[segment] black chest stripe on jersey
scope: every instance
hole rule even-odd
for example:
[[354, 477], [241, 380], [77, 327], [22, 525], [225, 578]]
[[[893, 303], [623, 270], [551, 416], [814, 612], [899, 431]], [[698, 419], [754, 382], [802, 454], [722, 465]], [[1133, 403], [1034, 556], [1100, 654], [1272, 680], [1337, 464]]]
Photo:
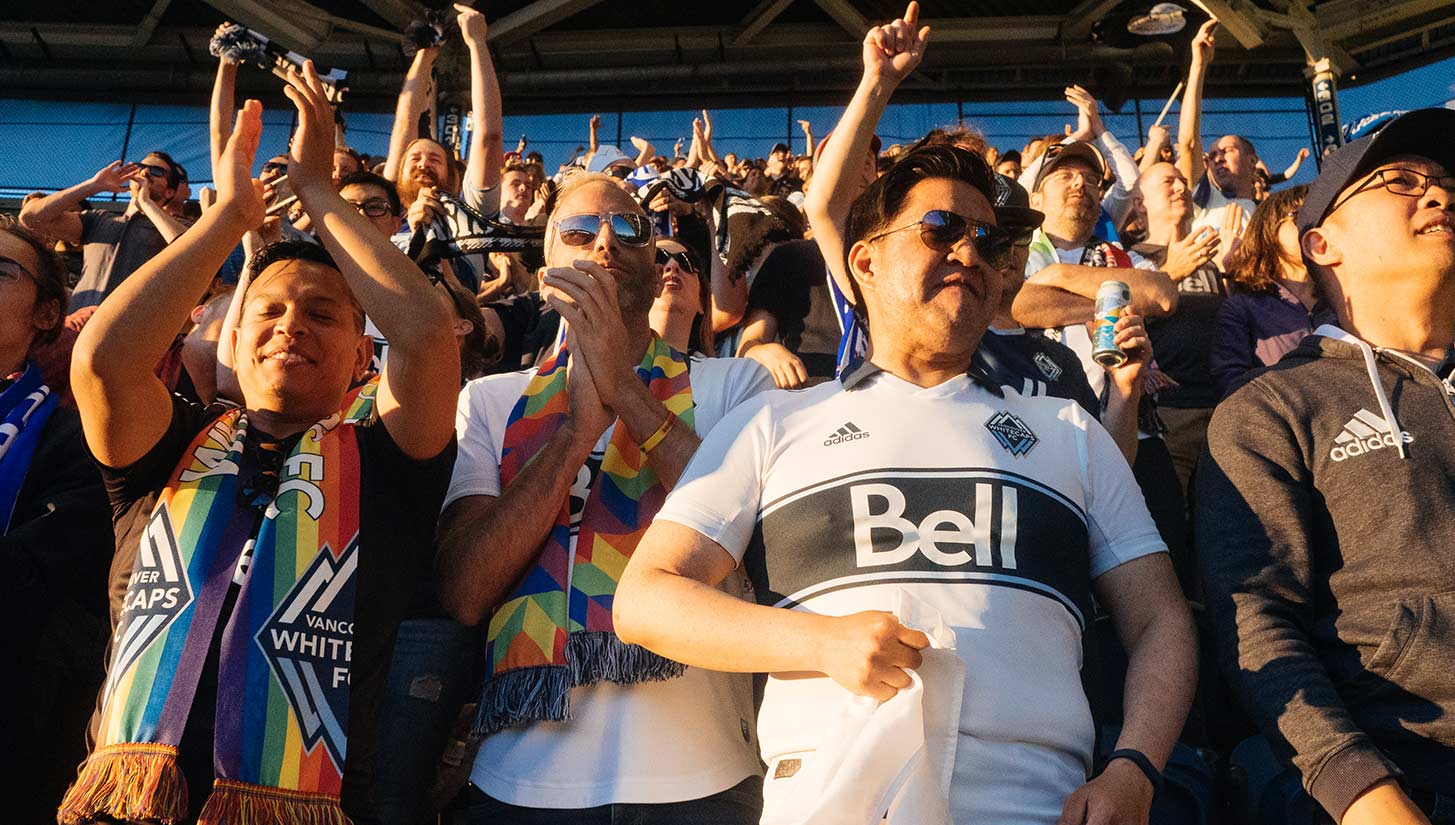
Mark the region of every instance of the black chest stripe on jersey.
[[897, 580], [1012, 587], [1056, 599], [1083, 625], [1091, 603], [1088, 530], [1084, 514], [1058, 492], [1012, 474], [982, 469], [930, 470], [880, 470], [850, 475], [779, 499], [761, 516], [744, 557], [745, 568], [763, 605], [800, 604], [821, 593], [853, 586], [869, 586]]
[[851, 473], [831, 478], [783, 495], [762, 505], [760, 509], [760, 519], [765, 518], [776, 510], [800, 498], [812, 495], [823, 490], [859, 481], [880, 478], [983, 478], [989, 480], [997, 480], [1035, 489], [1058, 501], [1070, 510], [1085, 524], [1088, 520], [1082, 507], [1059, 491], [1031, 477], [997, 468], [977, 467], [945, 467], [941, 468], [878, 468]]

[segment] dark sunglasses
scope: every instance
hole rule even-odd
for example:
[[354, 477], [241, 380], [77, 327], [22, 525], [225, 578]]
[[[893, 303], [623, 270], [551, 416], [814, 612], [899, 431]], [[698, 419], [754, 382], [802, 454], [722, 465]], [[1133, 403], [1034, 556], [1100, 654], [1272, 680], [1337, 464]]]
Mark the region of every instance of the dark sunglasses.
[[387, 200], [375, 199], [358, 203], [352, 202], [348, 202], [352, 205], [367, 217], [374, 218], [382, 217], [391, 213], [391, 207]]
[[898, 232], [918, 228], [921, 241], [927, 247], [937, 252], [948, 253], [963, 238], [969, 239], [976, 251], [977, 255], [993, 268], [1002, 268], [1010, 263], [1013, 246], [1020, 233], [1013, 233], [995, 226], [971, 221], [961, 215], [945, 210], [930, 210], [919, 221], [881, 233], [867, 240], [871, 242]]
[[656, 263], [661, 266], [665, 266], [670, 261], [676, 261], [678, 265], [683, 271], [694, 274], [699, 272], [697, 265], [685, 252], [670, 252], [659, 248], [656, 252]]
[[605, 174], [619, 180], [624, 180], [635, 170], [622, 166], [613, 166], [605, 170]]
[[633, 247], [643, 247], [652, 241], [652, 228], [650, 220], [646, 215], [638, 213], [613, 213], [606, 215], [584, 214], [568, 216], [553, 222], [562, 242], [569, 246], [583, 246], [593, 243], [600, 232], [603, 219], [608, 219], [614, 234], [623, 245]]
[[265, 173], [277, 170], [286, 170], [287, 166], [287, 162], [265, 162], [260, 170]]
[[148, 176], [156, 178], [165, 178], [169, 175], [169, 170], [163, 166], [152, 164], [147, 164], [143, 163], [138, 165], [145, 171]]

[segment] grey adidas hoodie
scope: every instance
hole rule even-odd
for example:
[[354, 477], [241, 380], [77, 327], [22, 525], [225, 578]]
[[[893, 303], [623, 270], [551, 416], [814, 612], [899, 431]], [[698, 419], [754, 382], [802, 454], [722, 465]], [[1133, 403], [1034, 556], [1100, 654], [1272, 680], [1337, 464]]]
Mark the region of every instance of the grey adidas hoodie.
[[1455, 795], [1455, 393], [1447, 357], [1443, 378], [1404, 354], [1373, 348], [1336, 328], [1325, 326], [1226, 400], [1214, 414], [1198, 479], [1197, 551], [1205, 578], [1220, 660], [1235, 690], [1262, 730], [1302, 774], [1305, 789], [1338, 820], [1359, 794], [1383, 778], [1396, 777], [1409, 786]]

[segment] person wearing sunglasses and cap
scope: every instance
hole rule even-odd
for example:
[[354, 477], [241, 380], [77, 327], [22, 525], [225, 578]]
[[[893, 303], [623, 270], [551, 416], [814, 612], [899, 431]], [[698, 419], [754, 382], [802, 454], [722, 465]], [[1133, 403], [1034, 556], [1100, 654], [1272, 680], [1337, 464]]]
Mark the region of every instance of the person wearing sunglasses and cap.
[[[461, 393], [456, 427], [462, 446], [440, 525], [437, 565], [443, 605], [459, 623], [485, 626], [485, 682], [472, 730], [482, 741], [455, 820], [460, 823], [592, 823], [609, 821], [751, 823], [758, 821], [760, 769], [751, 736], [752, 694], [748, 676], [687, 668], [617, 639], [610, 616], [617, 580], [640, 537], [704, 436], [736, 405], [773, 385], [764, 368], [747, 359], [688, 359], [678, 326], [650, 327], [654, 303], [670, 285], [658, 269], [652, 224], [642, 206], [609, 176], [583, 171], [571, 176], [549, 202], [541, 292], [566, 326], [563, 344], [537, 368], [471, 381]], [[680, 246], [667, 245], [667, 273], [682, 266]]]
[[[19, 213], [22, 226], [42, 235], [83, 247], [84, 263], [82, 277], [71, 294], [68, 313], [99, 304], [130, 274], [161, 251], [191, 224], [168, 213], [164, 206], [175, 196], [180, 182], [176, 166], [164, 152], [150, 152], [139, 162], [112, 162], [84, 182], [48, 196], [26, 202]], [[107, 192], [118, 193], [130, 191], [131, 199], [123, 213], [91, 209], [72, 211], [75, 205], [92, 196]]]
[[[948, 735], [953, 747], [932, 752], [930, 774], [950, 778], [950, 786], [920, 789], [946, 801], [955, 822], [1031, 823], [1129, 821], [1146, 814], [1163, 765], [1185, 716], [1194, 681], [1193, 636], [1170, 563], [1124, 459], [1104, 429], [1074, 402], [1007, 391], [972, 367], [972, 357], [1000, 304], [1002, 269], [1013, 260], [1014, 235], [997, 225], [992, 174], [982, 158], [953, 146], [929, 145], [906, 153], [854, 202], [844, 229], [849, 273], [871, 340], [871, 356], [836, 380], [797, 393], [768, 393], [734, 410], [704, 442], [628, 565], [613, 606], [618, 634], [661, 655], [697, 667], [770, 674], [759, 713], [760, 753], [769, 766], [764, 814], [781, 817], [808, 780], [857, 696], [883, 702], [910, 685], [930, 639], [891, 613], [906, 598], [933, 607], [955, 639], [956, 666], [936, 674], [963, 674], [963, 687], [924, 677], [925, 696], [944, 691], [958, 702], [925, 736]], [[1093, 725], [1080, 679], [1082, 637], [1094, 594], [1115, 618], [1131, 653], [1120, 755], [1091, 783]], [[723, 597], [717, 586], [738, 568], [748, 572], [758, 604]], [[895, 27], [914, 31], [913, 12]]]
[[1295, 218], [1308, 271], [1337, 316], [1223, 402], [1212, 419], [1199, 479], [1198, 544], [1222, 664], [1243, 705], [1331, 820], [1348, 825], [1422, 825], [1455, 822], [1455, 684], [1450, 668], [1455, 646], [1455, 502], [1449, 483], [1455, 458], [1455, 200], [1455, 111], [1422, 108], [1405, 114], [1326, 157]]

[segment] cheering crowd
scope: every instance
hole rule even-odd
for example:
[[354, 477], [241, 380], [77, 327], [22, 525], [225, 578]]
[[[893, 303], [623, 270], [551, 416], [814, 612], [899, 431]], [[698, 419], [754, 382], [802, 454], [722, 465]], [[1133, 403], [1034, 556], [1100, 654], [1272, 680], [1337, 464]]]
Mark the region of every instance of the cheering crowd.
[[[597, 138], [558, 170], [502, 140], [501, 101], [481, 13], [460, 5], [448, 31], [467, 47], [474, 128], [463, 147], [421, 129], [439, 40], [413, 52], [386, 158], [350, 150], [329, 80], [306, 61], [283, 80], [298, 123], [287, 146], [261, 146], [262, 105], [233, 99], [240, 61], [221, 48], [211, 108], [211, 180], [194, 202], [185, 169], [157, 151], [0, 215], [0, 541], [11, 564], [3, 757], [8, 821], [365, 825], [565, 823], [1141, 825], [1145, 823], [1455, 824], [1455, 293], [1455, 111], [1395, 113], [1324, 157], [1312, 185], [1279, 188], [1307, 156], [1274, 173], [1245, 136], [1203, 141], [1202, 85], [1215, 53], [1215, 19], [1196, 32], [1177, 127], [1115, 137], [1083, 87], [1065, 89], [1076, 127], [1000, 151], [966, 123], [937, 128], [912, 145], [882, 146], [875, 125], [932, 40], [915, 4], [866, 35], [862, 78], [836, 127], [801, 156], [779, 143], [763, 159], [717, 153], [708, 111], [670, 155], [635, 137], [628, 153]], [[129, 191], [122, 213], [89, 208], [88, 197]], [[1126, 304], [1103, 319], [1108, 283]]]

